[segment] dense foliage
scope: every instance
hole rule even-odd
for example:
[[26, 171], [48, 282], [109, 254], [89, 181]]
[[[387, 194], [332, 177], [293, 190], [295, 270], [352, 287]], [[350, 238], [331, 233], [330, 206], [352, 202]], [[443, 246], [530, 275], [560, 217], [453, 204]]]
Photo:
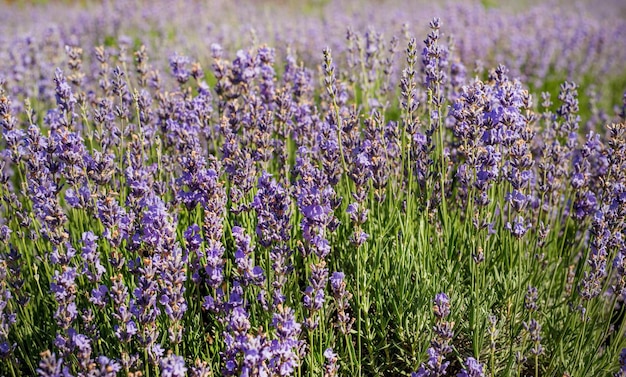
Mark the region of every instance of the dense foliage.
[[626, 22], [615, 15], [592, 16], [583, 5], [573, 13], [552, 3], [514, 12], [464, 2], [407, 13], [403, 2], [310, 3], [299, 13], [294, 6], [182, 1], [149, 3], [107, 2], [89, 7], [9, 7], [0, 16], [0, 131], [0, 374], [10, 376], [335, 376], [339, 375], [484, 376], [626, 376], [626, 242], [626, 58]]

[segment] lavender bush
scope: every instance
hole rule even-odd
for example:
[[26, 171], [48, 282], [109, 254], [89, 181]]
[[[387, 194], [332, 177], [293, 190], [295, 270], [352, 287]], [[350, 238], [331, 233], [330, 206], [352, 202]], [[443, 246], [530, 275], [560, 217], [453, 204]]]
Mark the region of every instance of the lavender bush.
[[468, 2], [451, 3], [446, 9], [430, 5], [408, 12], [406, 2], [311, 2], [298, 12], [293, 3], [155, 2], [139, 7], [123, 1], [79, 6], [6, 6], [0, 17], [0, 146], [0, 374], [10, 376], [354, 376], [358, 375], [421, 376], [626, 376], [626, 241], [626, 49], [622, 48], [626, 26], [617, 3], [608, 14], [593, 14], [585, 3], [570, 11], [554, 3], [509, 10]]

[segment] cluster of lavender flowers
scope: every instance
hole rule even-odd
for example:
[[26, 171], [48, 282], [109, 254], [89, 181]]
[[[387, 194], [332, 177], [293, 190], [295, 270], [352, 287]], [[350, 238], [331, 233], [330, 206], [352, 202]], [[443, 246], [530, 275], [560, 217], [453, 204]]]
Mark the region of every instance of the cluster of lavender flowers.
[[[415, 373], [411, 376], [549, 374], [591, 375], [624, 370], [626, 273], [626, 95], [608, 106], [596, 96], [590, 100], [576, 83], [567, 81], [541, 94], [533, 92], [551, 73], [585, 81], [583, 74], [601, 73], [603, 81], [615, 78], [625, 50], [614, 47], [626, 24], [612, 19], [601, 29], [593, 18], [576, 24], [573, 16], [564, 21], [538, 6], [519, 16], [460, 4], [427, 24], [431, 29], [421, 43], [410, 25], [399, 26], [376, 15], [380, 29], [364, 28], [359, 17], [372, 11], [366, 7], [341, 37], [317, 35], [307, 43], [295, 36], [290, 48], [280, 50], [291, 24], [281, 20], [276, 38], [260, 24], [247, 47], [238, 46], [220, 20], [209, 18], [210, 32], [200, 52], [188, 55], [195, 45], [170, 32], [185, 14], [198, 22], [206, 12], [197, 2], [179, 2], [181, 12], [166, 23], [155, 2], [141, 14], [119, 2], [107, 2], [88, 12], [69, 11], [75, 27], [32, 28], [33, 36], [0, 43], [0, 190], [0, 374], [15, 376], [268, 376]], [[533, 17], [548, 20], [563, 37], [562, 54], [537, 54], [537, 49], [556, 50], [554, 34], [528, 34], [524, 23]], [[493, 17], [492, 33], [483, 35], [460, 28], [474, 18]], [[138, 25], [135, 16], [145, 21], [146, 35], [130, 38], [123, 34]], [[345, 19], [329, 17], [328, 30]], [[321, 27], [296, 17], [301, 27]], [[389, 37], [377, 30], [399, 33]]]
[[[45, 7], [23, 9], [7, 6], [1, 21], [0, 53], [7, 71], [16, 82], [15, 90], [31, 94], [41, 91], [47, 96], [54, 95], [53, 89], [45, 79], [63, 59], [65, 45], [90, 50], [87, 46], [93, 46], [122, 34], [127, 51], [133, 44], [134, 33], [151, 36], [146, 43], [149, 51], [170, 54], [173, 50], [198, 51], [216, 41], [226, 46], [244, 47], [245, 42], [260, 40], [271, 42], [276, 46], [292, 46], [302, 53], [304, 62], [315, 62], [322, 48], [329, 46], [334, 50], [367, 58], [364, 71], [354, 63], [358, 70], [350, 76], [367, 78], [372, 87], [377, 86], [374, 72], [387, 66], [388, 72], [398, 71], [400, 59], [386, 60], [383, 35], [401, 35], [403, 24], [408, 23], [421, 35], [426, 33], [427, 20], [436, 14], [446, 14], [447, 28], [454, 37], [454, 48], [468, 69], [485, 69], [502, 62], [518, 77], [536, 86], [555, 72], [567, 72], [566, 77], [577, 79], [586, 76], [608, 83], [610, 79], [606, 74], [623, 73], [623, 66], [618, 63], [625, 58], [620, 42], [624, 34], [623, 8], [616, 0], [597, 8], [591, 1], [578, 1], [572, 8], [542, 2], [523, 8], [510, 0], [500, 7], [486, 7], [479, 1], [451, 1], [444, 4], [423, 1], [417, 7], [402, 0], [386, 0], [383, 12], [378, 1], [349, 0], [340, 2], [314, 3], [314, 16], [300, 10], [296, 3], [261, 5], [252, 1], [244, 1], [242, 6], [228, 2], [213, 1], [207, 6], [186, 0], [177, 1], [174, 12], [165, 12], [171, 4], [164, 0], [154, 1], [141, 7], [125, 1], [118, 0], [99, 4], [90, 4], [89, 10], [51, 3]], [[355, 31], [352, 45], [343, 42], [348, 24]], [[167, 65], [167, 58], [153, 63]], [[33, 80], [35, 86], [21, 85]], [[76, 74], [76, 80], [88, 79]], [[514, 11], [505, 5], [515, 5]], [[356, 61], [346, 56], [346, 61]]]
[[417, 372], [411, 374], [412, 377], [419, 377], [442, 376], [447, 374], [447, 369], [450, 363], [449, 361], [446, 361], [446, 357], [452, 350], [450, 343], [454, 335], [452, 328], [454, 324], [446, 320], [450, 313], [450, 301], [448, 297], [445, 293], [440, 293], [435, 296], [433, 307], [433, 311], [437, 321], [433, 327], [434, 336], [431, 342], [431, 346], [427, 351], [429, 359], [427, 363], [421, 365]]

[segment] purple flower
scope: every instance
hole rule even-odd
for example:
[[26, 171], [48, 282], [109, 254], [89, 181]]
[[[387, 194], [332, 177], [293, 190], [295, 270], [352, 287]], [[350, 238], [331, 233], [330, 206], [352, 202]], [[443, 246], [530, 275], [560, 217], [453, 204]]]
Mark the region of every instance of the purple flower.
[[71, 345], [78, 359], [78, 361], [82, 368], [87, 369], [93, 362], [91, 355], [92, 352], [91, 341], [88, 337], [83, 334], [78, 334], [75, 330], [71, 329], [68, 332], [70, 337]]
[[290, 207], [291, 201], [287, 191], [266, 172], [264, 172], [258, 181], [258, 191], [251, 206], [256, 210], [258, 220], [256, 232], [259, 237], [261, 245], [267, 247], [276, 242], [285, 242], [289, 240], [291, 227], [290, 222]]
[[160, 290], [157, 281], [157, 268], [155, 263], [149, 258], [145, 258], [143, 266], [138, 269], [139, 274], [137, 286], [133, 291], [133, 296], [130, 302], [130, 310], [137, 322], [141, 330], [139, 334], [139, 341], [145, 347], [149, 347], [156, 340], [158, 335], [156, 322], [158, 316], [161, 312], [157, 305], [157, 300]]
[[16, 346], [9, 343], [8, 338], [11, 327], [16, 321], [16, 314], [10, 309], [9, 302], [13, 296], [8, 284], [7, 274], [10, 270], [6, 268], [7, 265], [3, 259], [0, 259], [0, 282], [3, 282], [0, 285], [0, 359], [4, 360], [8, 358], [15, 347]]
[[311, 270], [310, 285], [305, 290], [303, 299], [304, 305], [310, 312], [309, 316], [305, 324], [310, 328], [316, 328], [318, 324], [318, 319], [314, 317], [316, 312], [322, 309], [325, 299], [325, 293], [324, 293], [328, 279], [328, 270], [326, 267], [325, 262], [319, 262], [321, 263], [311, 265]]
[[538, 289], [529, 285], [528, 288], [527, 293], [525, 296], [524, 305], [526, 309], [526, 310], [531, 311], [529, 312], [536, 311], [538, 308], [537, 304], [538, 296]]
[[337, 291], [341, 289], [341, 284], [342, 284], [345, 277], [345, 274], [342, 272], [333, 272], [332, 276], [330, 277], [330, 281], [331, 287], [333, 291]]
[[172, 73], [176, 79], [180, 84], [184, 84], [188, 81], [191, 74], [187, 67], [190, 62], [189, 58], [185, 56], [181, 56], [177, 54], [170, 57], [169, 62]]
[[71, 188], [67, 189], [65, 193], [65, 199], [68, 205], [73, 208], [83, 208], [87, 206], [91, 199], [91, 193], [88, 186], [84, 185], [78, 189], [78, 192]]
[[364, 244], [366, 244], [365, 243], [369, 237], [369, 235], [363, 231], [361, 230], [356, 230], [354, 234], [350, 237], [351, 242], [358, 248]]
[[509, 230], [514, 237], [519, 238], [523, 237], [526, 233], [531, 227], [531, 222], [526, 223], [523, 218], [524, 217], [518, 216], [513, 223], [509, 222], [506, 223], [505, 228]]
[[232, 81], [234, 85], [240, 84], [244, 85], [250, 83], [257, 73], [254, 60], [247, 51], [239, 50], [236, 54], [236, 58], [232, 64], [232, 69], [233, 77]]
[[113, 306], [115, 310], [112, 315], [116, 322], [114, 326], [115, 333], [118, 339], [123, 342], [129, 342], [133, 336], [137, 333], [137, 328], [135, 323], [132, 319], [132, 315], [127, 306], [128, 294], [128, 289], [123, 281], [123, 276], [120, 274], [111, 278], [113, 284], [109, 292]]
[[68, 367], [64, 365], [64, 362], [62, 358], [57, 359], [56, 355], [47, 350], [42, 353], [42, 357], [40, 361], [37, 369], [37, 373], [39, 377], [72, 377]]
[[243, 359], [243, 363], [240, 376], [259, 375], [269, 375], [268, 361], [271, 356], [270, 345], [264, 336], [254, 336], [248, 335], [246, 339], [242, 344]]
[[[438, 84], [443, 85], [446, 81], [446, 76], [445, 72], [448, 65], [448, 50], [446, 46], [439, 44], [441, 22], [439, 18], [434, 18], [430, 23], [431, 32], [429, 33], [427, 38], [424, 42], [425, 46], [422, 52], [422, 58], [424, 78], [424, 87], [434, 90]], [[439, 95], [439, 93], [435, 93], [435, 95]]]
[[331, 250], [330, 244], [328, 240], [321, 236], [318, 235], [313, 237], [310, 241], [310, 243], [313, 248], [316, 255], [321, 259], [323, 259], [330, 254]]
[[580, 220], [587, 216], [591, 215], [596, 212], [597, 208], [597, 202], [596, 195], [592, 191], [588, 191], [582, 194], [577, 193], [576, 198], [573, 204], [573, 215], [575, 219]]
[[301, 227], [303, 235], [308, 247], [305, 251], [307, 253], [311, 251], [315, 252], [320, 258], [324, 258], [330, 250], [325, 234], [327, 230], [335, 230], [339, 223], [333, 215], [333, 209], [339, 205], [340, 201], [336, 200], [333, 188], [329, 185], [327, 176], [320, 170], [314, 166], [310, 158], [310, 153], [306, 148], [301, 147], [296, 158], [296, 165], [295, 169], [301, 177], [296, 183], [295, 191], [297, 204], [300, 211], [304, 216], [301, 222]]
[[225, 343], [225, 349], [222, 354], [222, 359], [224, 362], [225, 367], [222, 371], [224, 375], [235, 375], [239, 368], [245, 369], [241, 364], [238, 355], [245, 352], [246, 347], [245, 342], [247, 339], [247, 334], [251, 327], [249, 316], [238, 297], [232, 297], [243, 293], [240, 286], [236, 286], [231, 293], [230, 302], [231, 302], [230, 309], [228, 313], [226, 329], [223, 334]]
[[169, 355], [161, 359], [159, 363], [161, 374], [161, 376], [166, 377], [185, 377], [187, 370], [183, 357], [172, 354]]
[[280, 305], [272, 320], [272, 325], [276, 330], [278, 338], [271, 342], [270, 350], [272, 355], [269, 361], [269, 366], [274, 372], [281, 376], [287, 376], [292, 374], [299, 365], [300, 357], [300, 350], [302, 346], [302, 342], [298, 340], [301, 330], [301, 325], [296, 321], [294, 313], [292, 309]]
[[99, 282], [102, 276], [107, 271], [100, 261], [100, 254], [97, 250], [96, 240], [99, 238], [92, 232], [90, 231], [83, 233], [82, 238], [83, 246], [81, 255], [84, 261], [83, 269], [82, 272], [88, 277], [91, 282]]
[[96, 371], [95, 376], [100, 377], [116, 377], [118, 372], [120, 372], [122, 368], [120, 364], [115, 360], [109, 358], [105, 356], [98, 356], [97, 361], [98, 365]]
[[436, 320], [433, 330], [435, 335], [431, 342], [431, 347], [427, 349], [428, 358], [428, 362], [422, 363], [417, 372], [412, 373], [412, 377], [419, 377], [442, 376], [446, 374], [446, 370], [450, 363], [449, 361], [445, 361], [446, 355], [452, 351], [450, 344], [453, 334], [452, 328], [454, 324], [445, 320], [450, 313], [450, 301], [448, 297], [445, 293], [438, 293], [433, 300], [433, 310]]
[[438, 293], [435, 297], [434, 301], [433, 310], [434, 313], [437, 318], [442, 319], [446, 317], [450, 314], [450, 301], [448, 297], [445, 293]]
[[75, 303], [77, 287], [75, 281], [77, 275], [75, 268], [65, 268], [63, 272], [55, 271], [54, 273], [53, 280], [50, 285], [50, 289], [53, 294], [58, 305], [54, 316], [57, 321], [57, 324], [63, 329], [68, 330], [77, 317], [78, 313], [77, 312]]
[[324, 370], [324, 377], [333, 377], [338, 375], [339, 367], [337, 364], [338, 360], [338, 355], [334, 352], [332, 348], [328, 348], [324, 351], [323, 355], [325, 359]]
[[333, 272], [330, 279], [331, 288], [337, 310], [337, 315], [338, 325], [343, 334], [349, 333], [355, 320], [354, 318], [350, 318], [348, 311], [350, 308], [349, 300], [352, 298], [352, 294], [347, 289], [347, 285], [345, 281], [345, 274], [342, 272]]
[[119, 205], [115, 199], [111, 197], [105, 197], [97, 201], [97, 205], [98, 217], [105, 227], [105, 231], [103, 237], [116, 246], [124, 239], [128, 237], [128, 233], [131, 220], [127, 214], [125, 209]]
[[56, 98], [59, 109], [66, 112], [71, 113], [77, 101], [73, 94], [70, 86], [67, 82], [65, 78], [61, 69], [57, 68], [55, 72], [54, 80], [56, 87]]
[[309, 205], [302, 208], [302, 211], [304, 215], [305, 216], [309, 219], [313, 221], [317, 221], [319, 222], [323, 220], [325, 215], [327, 215], [329, 211], [328, 209], [316, 204], [312, 204], [314, 205]]
[[234, 226], [232, 229], [232, 233], [237, 249], [235, 253], [235, 259], [239, 272], [241, 275], [241, 282], [245, 285], [251, 284], [259, 286], [262, 286], [265, 279], [263, 269], [259, 266], [254, 266], [254, 261], [251, 256], [253, 252], [253, 248], [251, 245], [251, 237], [245, 234], [244, 229], [238, 226]]
[[184, 233], [184, 237], [186, 242], [186, 245], [190, 250], [195, 251], [198, 249], [202, 242], [202, 237], [200, 231], [200, 227], [196, 224], [191, 224]]
[[533, 343], [533, 346], [530, 352], [535, 355], [539, 355], [544, 353], [544, 349], [540, 342], [541, 342], [542, 338], [540, 334], [541, 332], [541, 326], [533, 317], [528, 323], [523, 321], [523, 326], [526, 331], [529, 335], [530, 339]]
[[463, 370], [457, 374], [457, 377], [484, 377], [483, 366], [482, 364], [472, 357], [468, 357], [465, 361]]
[[224, 279], [224, 272], [223, 270], [224, 262], [223, 258], [224, 248], [220, 242], [211, 240], [207, 245], [206, 256], [207, 263], [205, 267], [205, 271], [207, 276], [207, 281], [210, 286], [216, 289], [221, 285]]
[[99, 285], [98, 288], [94, 288], [91, 292], [91, 295], [89, 299], [90, 302], [99, 307], [102, 308], [105, 306], [108, 301], [108, 295], [109, 291], [107, 286], [105, 285]]
[[350, 214], [351, 216], [351, 220], [360, 225], [364, 224], [367, 221], [369, 213], [369, 209], [365, 208], [365, 206], [360, 206], [356, 212]]
[[506, 195], [505, 199], [509, 202], [512, 207], [518, 212], [522, 211], [526, 206], [528, 200], [526, 196], [521, 192], [517, 190], [513, 190], [513, 192]]
[[195, 364], [191, 369], [190, 373], [190, 377], [208, 377], [212, 376], [212, 371], [210, 366], [206, 361], [196, 360]]
[[220, 208], [224, 205], [223, 201], [225, 195], [223, 185], [219, 179], [219, 164], [215, 162], [208, 166], [199, 147], [194, 147], [190, 153], [184, 154], [179, 158], [182, 168], [182, 175], [176, 181], [177, 188], [176, 195], [177, 200], [179, 200], [189, 209], [193, 209], [199, 204], [204, 208], [213, 212], [220, 212]]
[[6, 340], [0, 340], [0, 359], [7, 359], [13, 350], [15, 346], [16, 345], [12, 345]]
[[575, 83], [566, 81], [561, 86], [561, 90], [558, 98], [562, 101], [562, 105], [557, 109], [557, 115], [565, 121], [562, 127], [563, 132], [569, 133], [574, 132], [578, 129], [578, 125], [580, 121], [580, 118], [577, 114], [579, 110], [577, 86]]

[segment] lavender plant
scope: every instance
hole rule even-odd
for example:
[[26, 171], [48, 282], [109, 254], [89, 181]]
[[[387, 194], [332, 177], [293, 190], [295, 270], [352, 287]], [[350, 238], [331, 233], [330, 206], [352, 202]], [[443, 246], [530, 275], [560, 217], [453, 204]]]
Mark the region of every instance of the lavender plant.
[[312, 15], [270, 5], [266, 14], [255, 4], [235, 9], [230, 2], [215, 2], [210, 13], [203, 3], [180, 0], [165, 17], [158, 0], [138, 11], [120, 0], [64, 9], [51, 5], [29, 7], [41, 22], [26, 21], [24, 10], [8, 5], [0, 20], [0, 155], [0, 374], [10, 376], [329, 376], [347, 375], [462, 376], [625, 375], [626, 356], [626, 138], [624, 80], [623, 19], [609, 15], [602, 19], [542, 4], [516, 13], [460, 1], [443, 10], [431, 5], [409, 15], [402, 1], [389, 0], [382, 12], [370, 1], [312, 6]]

